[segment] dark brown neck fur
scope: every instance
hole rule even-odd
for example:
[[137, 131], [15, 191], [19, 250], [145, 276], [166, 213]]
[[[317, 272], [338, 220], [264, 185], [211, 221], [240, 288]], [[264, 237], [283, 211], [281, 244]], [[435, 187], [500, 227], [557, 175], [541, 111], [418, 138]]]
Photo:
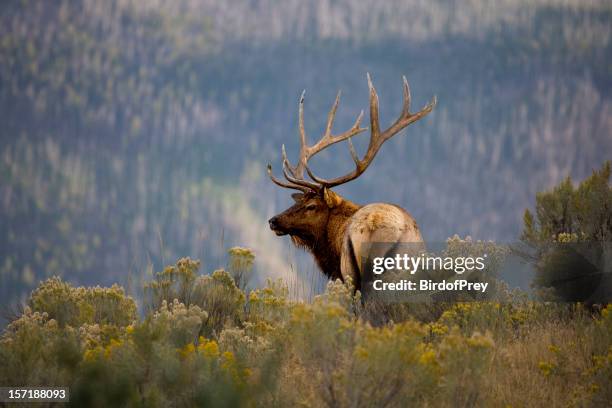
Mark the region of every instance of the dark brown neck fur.
[[293, 236], [293, 242], [298, 246], [303, 247], [311, 252], [315, 258], [317, 264], [324, 274], [333, 280], [342, 278], [340, 270], [340, 261], [344, 235], [350, 219], [353, 214], [361, 207], [343, 198], [341, 204], [330, 210], [326, 229], [324, 234], [317, 239], [309, 240], [303, 239]]

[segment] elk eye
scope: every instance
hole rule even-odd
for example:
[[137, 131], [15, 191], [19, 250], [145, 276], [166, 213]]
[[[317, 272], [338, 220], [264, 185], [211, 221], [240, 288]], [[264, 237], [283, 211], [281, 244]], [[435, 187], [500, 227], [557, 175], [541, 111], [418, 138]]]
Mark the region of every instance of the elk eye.
[[316, 209], [316, 204], [310, 204], [308, 205], [307, 205], [305, 209], [308, 210], [312, 210]]

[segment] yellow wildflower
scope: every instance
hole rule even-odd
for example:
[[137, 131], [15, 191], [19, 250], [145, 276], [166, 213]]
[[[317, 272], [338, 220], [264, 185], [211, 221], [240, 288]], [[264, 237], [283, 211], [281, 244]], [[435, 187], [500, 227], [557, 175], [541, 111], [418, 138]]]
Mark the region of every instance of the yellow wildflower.
[[195, 352], [195, 347], [193, 343], [189, 343], [186, 345], [181, 349], [179, 349], [179, 354], [181, 357], [181, 358], [185, 359], [187, 358]]
[[435, 322], [437, 323], [430, 323], [429, 327], [431, 334], [438, 335], [444, 335], [449, 332], [448, 331], [448, 327], [446, 325], [439, 323]]
[[612, 310], [612, 304], [610, 304], [604, 308], [601, 312], [601, 315], [603, 319], [605, 319], [611, 314]]
[[235, 357], [233, 353], [229, 351], [225, 351], [222, 355], [223, 361], [224, 359], [224, 364], [231, 365], [233, 365], [235, 362]]
[[219, 348], [217, 342], [213, 340], [207, 341], [209, 340], [203, 339], [204, 341], [199, 343], [198, 350], [202, 353], [203, 353], [205, 357], [211, 358], [215, 358], [219, 356]]
[[354, 352], [355, 356], [361, 359], [365, 359], [367, 358], [369, 354], [366, 348], [362, 346], [357, 346]]
[[419, 359], [419, 363], [423, 365], [428, 366], [434, 365], [437, 363], [436, 359], [436, 355], [434, 351], [430, 349], [426, 349], [420, 356]]
[[104, 357], [108, 359], [111, 357], [113, 350], [114, 349], [120, 346], [123, 343], [119, 340], [115, 339], [111, 339], [109, 345], [106, 346], [104, 350]]
[[85, 361], [93, 361], [97, 359], [103, 352], [102, 348], [98, 346], [92, 349], [87, 349], [84, 353], [83, 357]]
[[556, 367], [555, 366], [553, 363], [542, 361], [540, 361], [538, 367], [539, 365], [539, 368], [544, 375], [545, 376], [549, 376]]
[[472, 347], [477, 348], [492, 348], [495, 344], [489, 332], [485, 335], [483, 335], [478, 332], [475, 332], [471, 337], [467, 339], [467, 344]]

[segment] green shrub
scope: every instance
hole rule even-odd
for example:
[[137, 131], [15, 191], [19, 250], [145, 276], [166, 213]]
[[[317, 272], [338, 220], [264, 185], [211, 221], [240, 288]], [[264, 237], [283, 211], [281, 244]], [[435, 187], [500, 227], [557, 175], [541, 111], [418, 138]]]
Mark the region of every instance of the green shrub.
[[225, 270], [216, 270], [210, 275], [201, 276], [196, 279], [193, 286], [192, 299], [192, 303], [199, 306], [208, 313], [205, 330], [206, 336], [218, 335], [223, 327], [239, 324], [243, 316], [246, 298], [244, 293], [237, 287], [233, 278]]
[[528, 247], [527, 251], [535, 262], [537, 272], [533, 284], [543, 297], [568, 301], [605, 302], [612, 300], [612, 277], [610, 273], [612, 261], [612, 188], [609, 183], [611, 170], [610, 162], [606, 162], [600, 170], [595, 172], [576, 187], [568, 177], [553, 189], [536, 195], [536, 211], [535, 216], [527, 209], [524, 215], [524, 225], [521, 241]]
[[175, 265], [166, 267], [160, 272], [156, 273], [154, 280], [145, 284], [145, 298], [148, 310], [157, 310], [161, 307], [163, 302], [171, 303], [176, 299], [181, 303], [187, 305], [191, 305], [191, 297], [193, 289], [193, 284], [197, 276], [197, 272], [200, 267], [200, 262], [189, 258], [180, 258]]
[[53, 277], [40, 284], [38, 288], [33, 291], [29, 301], [30, 308], [35, 312], [46, 313], [50, 319], [55, 319], [60, 326], [68, 325], [76, 327], [86, 323], [93, 324], [113, 324], [119, 326], [125, 326], [136, 319], [136, 305], [133, 299], [126, 295], [122, 287], [115, 285], [109, 288], [93, 287], [79, 287], [75, 288], [58, 277]]
[[245, 291], [251, 277], [255, 256], [252, 250], [248, 248], [236, 247], [228, 249], [228, 254], [230, 259], [228, 268], [229, 272], [236, 284], [241, 290]]
[[215, 271], [210, 275], [198, 275], [197, 272], [200, 266], [200, 262], [189, 258], [182, 258], [173, 266], [168, 266], [161, 272], [157, 273], [154, 280], [145, 284], [145, 296], [149, 311], [159, 310], [164, 303], [172, 305], [175, 300], [187, 306], [197, 306], [207, 312], [207, 318], [205, 322], [203, 332], [209, 336], [218, 335], [225, 324], [238, 324], [243, 317], [246, 298], [244, 292], [238, 288], [234, 279], [227, 271], [221, 269]]
[[80, 406], [361, 406], [528, 406], [536, 401], [558, 406], [569, 402], [579, 406], [606, 406], [612, 387], [612, 308], [605, 308], [596, 319], [577, 306], [571, 308], [514, 298], [512, 303], [484, 302], [456, 303], [425, 323], [413, 318], [413, 309], [388, 309], [385, 321], [372, 326], [373, 311], [348, 282], [330, 282], [325, 292], [308, 303], [290, 300], [285, 282], [270, 280], [265, 288], [252, 290], [245, 306], [245, 295], [227, 271], [217, 271], [209, 276], [195, 276], [196, 261], [182, 260], [162, 277], [174, 284], [156, 287], [157, 294], [184, 296], [189, 305], [175, 297], [172, 301], [161, 300], [158, 309], [148, 311], [140, 320], [129, 309], [122, 314], [116, 309], [134, 304], [119, 288], [76, 288], [56, 278], [45, 282], [34, 292], [22, 316], [10, 323], [0, 338], [0, 385], [69, 386], [72, 404]]

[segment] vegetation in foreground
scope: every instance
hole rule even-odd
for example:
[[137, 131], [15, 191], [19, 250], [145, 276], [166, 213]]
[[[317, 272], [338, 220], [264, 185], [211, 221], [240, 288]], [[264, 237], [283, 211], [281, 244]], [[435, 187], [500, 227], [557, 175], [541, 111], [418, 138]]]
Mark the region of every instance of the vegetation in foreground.
[[254, 259], [248, 250], [233, 251], [235, 271], [218, 270], [209, 275], [198, 275], [199, 262], [185, 258], [161, 272], [145, 286], [145, 315], [139, 318], [135, 301], [118, 286], [107, 288], [76, 288], [58, 278], [47, 279], [32, 293], [23, 314], [9, 325], [0, 339], [0, 384], [7, 385], [70, 386], [72, 404], [79, 406], [491, 406], [607, 406], [612, 399], [612, 305], [594, 317], [579, 305], [537, 303], [516, 297], [509, 303], [486, 302], [450, 304], [431, 321], [417, 320], [407, 306], [394, 305], [393, 321], [371, 325], [371, 311], [347, 283], [330, 282], [325, 292], [310, 303], [290, 301], [283, 281], [269, 282], [266, 288], [246, 292], [237, 286], [232, 275], [243, 274]]

